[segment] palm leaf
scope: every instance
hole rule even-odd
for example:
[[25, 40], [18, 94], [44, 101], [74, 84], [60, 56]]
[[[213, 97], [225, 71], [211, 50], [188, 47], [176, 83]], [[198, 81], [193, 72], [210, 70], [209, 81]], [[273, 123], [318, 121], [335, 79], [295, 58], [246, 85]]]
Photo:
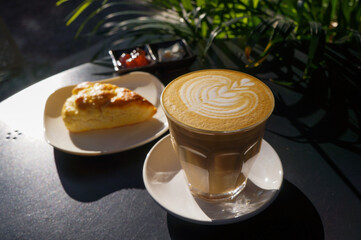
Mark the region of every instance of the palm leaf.
[[[293, 23], [275, 19], [269, 19], [265, 21], [260, 23], [258, 27], [252, 32], [247, 42], [245, 51], [245, 55], [250, 64], [247, 65], [247, 67], [255, 67], [260, 65], [266, 58], [273, 49], [285, 40], [290, 36], [294, 28], [295, 27]], [[265, 40], [264, 37], [268, 35], [268, 39], [266, 45], [263, 51], [256, 60], [251, 60], [251, 53], [253, 49], [256, 45], [260, 45]]]
[[70, 1], [68, 0], [59, 0], [56, 2], [56, 6], [59, 6], [64, 3]]
[[93, 0], [85, 0], [71, 13], [67, 22], [66, 23], [67, 27], [68, 26], [77, 19], [79, 15], [83, 13], [85, 9], [87, 9], [93, 2]]
[[317, 68], [321, 60], [322, 55], [323, 57], [323, 52], [325, 44], [325, 33], [323, 28], [322, 27], [321, 23], [315, 22], [310, 22], [309, 24], [310, 28], [309, 29], [311, 36], [309, 44], [308, 53], [308, 58], [306, 67], [304, 72], [304, 76], [305, 78], [309, 78], [310, 77], [313, 70]]
[[216, 38], [218, 34], [222, 32], [224, 28], [226, 28], [235, 23], [239, 21], [249, 17], [250, 16], [244, 16], [242, 17], [241, 17], [229, 20], [229, 21], [224, 23], [220, 26], [219, 26], [213, 30], [212, 31], [209, 38], [208, 39], [204, 50], [203, 53], [205, 55], [212, 44], [214, 39]]

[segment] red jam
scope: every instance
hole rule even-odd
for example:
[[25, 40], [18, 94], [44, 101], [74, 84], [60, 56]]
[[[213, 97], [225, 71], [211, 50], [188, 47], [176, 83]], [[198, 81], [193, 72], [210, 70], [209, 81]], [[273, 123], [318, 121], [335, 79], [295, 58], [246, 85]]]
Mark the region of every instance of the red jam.
[[132, 68], [144, 66], [149, 64], [150, 63], [146, 56], [146, 52], [142, 49], [139, 48], [135, 49], [129, 54], [130, 53], [124, 53], [120, 56], [119, 60], [122, 66], [128, 68]]

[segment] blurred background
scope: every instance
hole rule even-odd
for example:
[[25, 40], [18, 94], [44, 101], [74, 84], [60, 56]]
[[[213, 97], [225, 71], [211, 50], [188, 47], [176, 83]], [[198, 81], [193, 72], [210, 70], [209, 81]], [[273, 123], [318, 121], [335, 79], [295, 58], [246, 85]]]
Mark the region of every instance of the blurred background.
[[99, 44], [96, 38], [88, 38], [85, 34], [76, 39], [74, 37], [79, 24], [75, 23], [66, 27], [66, 16], [79, 5], [80, 1], [70, 1], [60, 6], [56, 6], [56, 0], [34, 0], [30, 1], [16, 0], [1, 0], [0, 3], [0, 61], [7, 61], [14, 60], [23, 66], [14, 66], [15, 70], [10, 73], [4, 73], [0, 78], [0, 101], [31, 84], [59, 72], [89, 61], [92, 57], [96, 49]]

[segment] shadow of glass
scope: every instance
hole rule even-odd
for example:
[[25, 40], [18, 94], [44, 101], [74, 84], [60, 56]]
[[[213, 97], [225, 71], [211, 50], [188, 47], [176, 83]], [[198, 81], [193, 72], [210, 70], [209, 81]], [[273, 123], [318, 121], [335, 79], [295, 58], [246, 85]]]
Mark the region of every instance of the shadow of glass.
[[324, 233], [322, 221], [317, 211], [308, 198], [295, 186], [285, 179], [283, 185], [278, 197], [269, 207], [259, 214], [247, 220], [241, 222], [225, 225], [202, 225], [184, 221], [168, 213], [167, 220], [169, 233], [172, 239], [262, 239], [324, 239]]
[[142, 176], [143, 163], [147, 153], [154, 144], [154, 141], [151, 142], [138, 148], [119, 153], [99, 156], [81, 156], [73, 155], [54, 149], [54, 154], [55, 162], [61, 183], [64, 189], [69, 196], [78, 201], [85, 202], [90, 202], [95, 201], [107, 195], [119, 190], [127, 188], [145, 189]]

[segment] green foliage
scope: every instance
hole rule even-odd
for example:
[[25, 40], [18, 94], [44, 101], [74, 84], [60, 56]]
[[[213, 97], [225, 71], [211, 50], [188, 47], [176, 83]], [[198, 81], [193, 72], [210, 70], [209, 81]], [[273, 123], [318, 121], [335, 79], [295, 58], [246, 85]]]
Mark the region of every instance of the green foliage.
[[[215, 38], [231, 38], [246, 37], [247, 41], [245, 51], [250, 67], [260, 66], [270, 52], [278, 52], [285, 41], [306, 46], [307, 62], [304, 72], [304, 79], [309, 78], [314, 71], [325, 64], [327, 56], [327, 45], [333, 44], [346, 45], [355, 50], [357, 57], [360, 58], [361, 42], [361, 0], [269, 0], [263, 1], [251, 0], [153, 0], [137, 1], [83, 0], [76, 9], [70, 13], [67, 19], [67, 25], [71, 24], [82, 15], [86, 15], [79, 28], [76, 37], [80, 35], [95, 16], [105, 12], [104, 17], [96, 23], [90, 33], [123, 38], [137, 38], [143, 36], [157, 36], [180, 37], [184, 38], [194, 47], [198, 47], [201, 53], [205, 55]], [[262, 53], [254, 54], [253, 50], [255, 46], [264, 46]], [[68, 0], [58, 0], [57, 5], [65, 4]], [[142, 10], [131, 10], [137, 5]], [[94, 6], [92, 11], [86, 11], [90, 6]]]
[[[282, 1], [264, 1], [262, 6], [272, 11], [271, 15], [273, 19], [277, 19], [281, 22], [285, 22], [295, 26], [294, 30], [290, 31], [286, 28], [278, 28], [278, 25], [267, 25], [274, 29], [278, 38], [283, 39], [293, 39], [294, 41], [307, 42], [308, 48], [307, 52], [308, 62], [305, 71], [305, 77], [309, 77], [311, 72], [319, 67], [324, 51], [326, 44], [343, 44], [356, 42], [356, 45], [360, 45], [359, 38], [361, 27], [361, 18], [360, 14], [361, 8], [361, 2], [358, 0], [341, 1], [333, 0], [305, 0], [301, 1], [286, 0]], [[273, 35], [269, 41], [273, 46]], [[251, 35], [250, 39], [254, 38]]]

